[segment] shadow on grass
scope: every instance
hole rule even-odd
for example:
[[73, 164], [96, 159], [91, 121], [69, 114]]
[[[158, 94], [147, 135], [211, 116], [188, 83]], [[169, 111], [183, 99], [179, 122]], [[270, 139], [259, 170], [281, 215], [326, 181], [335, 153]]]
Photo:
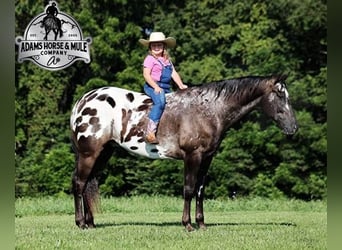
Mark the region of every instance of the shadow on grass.
[[[162, 222], [158, 223], [152, 222], [151, 223], [147, 222], [123, 222], [119, 223], [99, 223], [95, 226], [98, 228], [112, 227], [123, 226], [157, 226], [161, 227], [176, 226], [182, 226], [182, 222]], [[243, 222], [241, 223], [237, 223], [231, 222], [233, 223], [206, 223], [207, 228], [211, 227], [228, 226], [285, 226], [290, 227], [290, 226], [294, 227], [298, 226], [294, 223], [288, 222], [272, 222], [258, 223], [260, 222], [252, 223], [247, 223]], [[192, 225], [197, 229], [197, 225]]]

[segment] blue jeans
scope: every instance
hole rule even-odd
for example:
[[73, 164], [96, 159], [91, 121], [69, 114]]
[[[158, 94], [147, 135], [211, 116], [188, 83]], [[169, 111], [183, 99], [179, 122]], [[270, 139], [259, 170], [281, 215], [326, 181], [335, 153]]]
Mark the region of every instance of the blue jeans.
[[152, 98], [153, 104], [151, 111], [149, 115], [149, 118], [156, 123], [158, 123], [161, 117], [165, 107], [166, 102], [165, 93], [169, 93], [170, 91], [170, 89], [161, 89], [163, 90], [159, 93], [155, 93], [154, 89], [151, 87], [146, 83], [144, 85], [144, 92], [149, 96]]

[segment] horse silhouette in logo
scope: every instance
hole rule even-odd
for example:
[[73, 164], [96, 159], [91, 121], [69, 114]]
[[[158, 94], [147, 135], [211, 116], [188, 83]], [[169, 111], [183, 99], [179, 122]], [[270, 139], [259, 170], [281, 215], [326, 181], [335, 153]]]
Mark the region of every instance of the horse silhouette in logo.
[[73, 29], [75, 25], [67, 21], [62, 20], [57, 17], [58, 13], [58, 10], [55, 2], [52, 2], [50, 6], [46, 8], [46, 16], [40, 21], [34, 24], [34, 25], [41, 24], [41, 26], [40, 27], [45, 29], [45, 33], [44, 40], [48, 40], [48, 36], [51, 31], [55, 32], [54, 33], [54, 40], [57, 40], [58, 34], [60, 38], [61, 37], [63, 36], [62, 25], [65, 23], [69, 23]]
[[57, 40], [58, 33], [61, 38], [63, 36], [63, 32], [61, 28], [62, 26], [61, 20], [58, 17], [57, 19], [58, 11], [58, 10], [54, 1], [46, 10], [46, 14], [48, 14], [43, 18], [42, 22], [41, 27], [44, 27], [45, 31], [44, 41], [45, 40], [47, 40], [48, 35], [52, 29], [53, 33], [54, 31], [55, 37], [54, 35], [54, 40]]

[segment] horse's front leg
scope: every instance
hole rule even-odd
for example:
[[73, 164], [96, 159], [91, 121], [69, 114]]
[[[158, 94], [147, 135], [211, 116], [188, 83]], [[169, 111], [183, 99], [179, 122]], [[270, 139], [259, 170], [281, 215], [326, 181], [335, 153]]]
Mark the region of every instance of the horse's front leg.
[[201, 183], [197, 184], [199, 185], [196, 190], [196, 222], [199, 228], [203, 229], [207, 229], [206, 228], [204, 221], [203, 201], [204, 199], [204, 191], [205, 187], [204, 187], [206, 175], [202, 177], [198, 177], [201, 178], [197, 181]]
[[212, 160], [212, 156], [211, 156], [202, 161], [202, 163], [198, 172], [198, 175], [196, 187], [196, 223], [198, 224], [199, 228], [204, 229], [206, 228], [204, 221], [203, 200], [204, 202], [204, 193], [206, 181], [207, 173]]
[[184, 198], [184, 206], [183, 211], [182, 222], [185, 227], [187, 231], [193, 231], [194, 229], [191, 224], [191, 218], [190, 214], [191, 210], [191, 201], [194, 195], [195, 189], [195, 185], [197, 181], [197, 175], [200, 164], [201, 159], [200, 155], [196, 154], [190, 154], [192, 155], [187, 155], [184, 160], [184, 186], [183, 190]]

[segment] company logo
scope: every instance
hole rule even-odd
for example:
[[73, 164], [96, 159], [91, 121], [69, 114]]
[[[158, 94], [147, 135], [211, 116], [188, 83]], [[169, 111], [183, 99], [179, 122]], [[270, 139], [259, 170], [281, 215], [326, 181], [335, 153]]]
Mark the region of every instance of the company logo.
[[18, 62], [22, 63], [25, 60], [29, 60], [41, 67], [48, 70], [60, 70], [70, 66], [75, 60], [82, 60], [88, 64], [90, 61], [90, 45], [93, 40], [89, 37], [83, 39], [82, 30], [76, 21], [70, 16], [62, 12], [60, 12], [55, 1], [50, 1], [46, 7], [44, 12], [34, 18], [29, 24], [26, 29], [23, 37], [20, 36], [16, 37], [15, 41], [18, 46]]

